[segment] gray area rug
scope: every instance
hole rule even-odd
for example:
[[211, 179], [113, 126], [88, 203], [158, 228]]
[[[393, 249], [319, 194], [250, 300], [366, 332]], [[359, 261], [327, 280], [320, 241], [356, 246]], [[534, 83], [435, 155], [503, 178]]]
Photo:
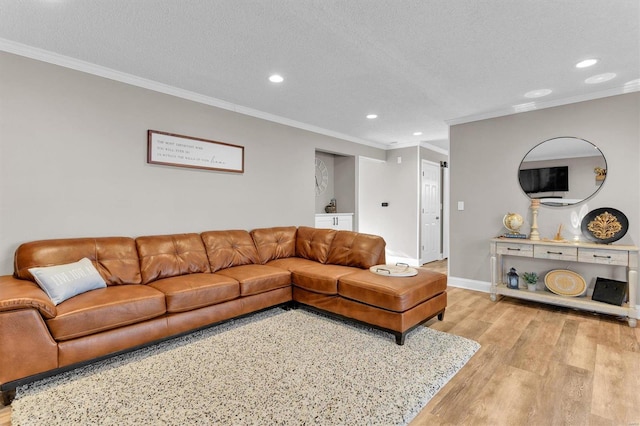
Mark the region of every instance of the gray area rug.
[[192, 424], [249, 425], [388, 425], [409, 423], [448, 380], [455, 375], [480, 347], [477, 342], [420, 326], [409, 333], [404, 346], [397, 346], [391, 334], [325, 317], [302, 309], [288, 311], [273, 309], [104, 361], [18, 388], [16, 398], [12, 405], [12, 424], [17, 425], [188, 425]]

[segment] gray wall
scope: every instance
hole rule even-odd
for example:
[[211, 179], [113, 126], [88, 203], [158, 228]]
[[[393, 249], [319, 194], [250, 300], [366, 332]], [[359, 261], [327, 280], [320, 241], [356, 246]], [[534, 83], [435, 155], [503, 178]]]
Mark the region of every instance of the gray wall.
[[433, 162], [439, 163], [442, 161], [448, 161], [448, 155], [443, 154], [438, 152], [436, 152], [424, 147], [420, 147], [420, 156], [422, 160], [425, 160]]
[[[359, 215], [359, 231], [364, 233], [381, 235], [387, 243], [387, 262], [392, 263], [398, 261], [416, 264], [418, 256], [418, 235], [417, 228], [419, 195], [418, 162], [418, 149], [413, 147], [387, 151], [387, 160], [383, 162], [360, 157], [359, 166], [358, 207]], [[402, 157], [402, 162], [398, 164], [397, 157]], [[382, 207], [383, 202], [389, 203], [388, 207]]]
[[[419, 188], [420, 190], [418, 147], [408, 147], [387, 151], [386, 161], [382, 162], [361, 158], [359, 164], [359, 230], [362, 232], [382, 235], [387, 243], [387, 258], [390, 262], [401, 261], [415, 264], [419, 258], [418, 247], [418, 230]], [[389, 202], [388, 207], [381, 207], [382, 202]], [[398, 164], [398, 157], [402, 159]]]
[[[0, 274], [12, 273], [13, 254], [19, 243], [38, 239], [118, 235], [131, 236], [201, 231], [215, 229], [241, 229], [285, 225], [313, 225], [315, 208], [314, 177], [314, 157], [316, 149], [348, 155], [361, 155], [383, 159], [385, 151], [178, 98], [65, 68], [6, 53], [0, 53], [0, 230]], [[146, 138], [148, 128], [245, 146], [245, 174], [238, 174], [146, 164]]]
[[[342, 213], [352, 213], [356, 212], [356, 175], [355, 156], [335, 156], [334, 161], [334, 191], [337, 204], [337, 212]], [[354, 217], [354, 230], [357, 230], [357, 224]]]
[[[420, 173], [419, 146], [387, 150], [387, 178], [386, 183], [388, 207], [383, 208], [388, 216], [387, 226], [385, 227], [386, 239], [390, 248], [388, 252], [390, 256], [400, 257], [396, 261], [405, 261], [416, 266], [420, 257], [419, 248], [419, 237]], [[398, 163], [399, 157], [402, 163]]]
[[[358, 197], [357, 201], [358, 217], [358, 228], [360, 232], [379, 235], [383, 236], [382, 233], [384, 229], [388, 228], [387, 224], [390, 223], [388, 207], [381, 207], [381, 202], [387, 201], [388, 193], [386, 187], [387, 173], [386, 175], [387, 166], [385, 161], [362, 157], [358, 158]], [[385, 238], [387, 242], [387, 249], [389, 249], [389, 241]]]
[[330, 203], [331, 199], [336, 198], [337, 213], [355, 213], [356, 187], [356, 177], [355, 156], [345, 156], [322, 152], [316, 152], [315, 156], [323, 161], [327, 168], [329, 178], [327, 188], [324, 192], [316, 196], [315, 201], [315, 213], [325, 213], [325, 207]]
[[327, 168], [329, 178], [326, 190], [322, 193], [315, 196], [315, 213], [325, 213], [325, 207], [329, 204], [331, 199], [335, 197], [335, 166], [334, 162], [335, 156], [332, 154], [321, 152], [316, 152], [315, 157], [322, 160]]
[[[590, 141], [600, 148], [607, 160], [607, 178], [599, 192], [589, 200], [575, 206], [557, 207], [540, 207], [538, 223], [542, 237], [552, 238], [559, 225], [563, 223], [565, 239], [580, 235], [579, 224], [572, 223], [572, 214], [579, 216], [598, 207], [614, 207], [625, 213], [630, 222], [628, 234], [617, 243], [637, 245], [640, 241], [640, 229], [637, 222], [640, 217], [640, 93], [632, 93], [508, 116], [452, 126], [450, 130], [450, 164], [451, 198], [450, 274], [452, 282], [467, 280], [489, 282], [489, 239], [503, 233], [502, 218], [508, 212], [518, 212], [528, 219], [522, 231], [529, 233], [531, 217], [529, 207], [530, 201], [520, 189], [517, 177], [518, 166], [528, 151], [541, 141], [560, 136], [574, 136]], [[457, 201], [465, 201], [464, 211], [457, 211]]]
[[[434, 162], [447, 161], [447, 156], [422, 147], [405, 147], [387, 151], [386, 162], [364, 158], [359, 159], [358, 209], [359, 231], [383, 236], [387, 244], [387, 259], [389, 263], [404, 262], [415, 266], [420, 264], [420, 243], [421, 234], [420, 215], [421, 159]], [[389, 202], [388, 207], [381, 207], [382, 202]]]

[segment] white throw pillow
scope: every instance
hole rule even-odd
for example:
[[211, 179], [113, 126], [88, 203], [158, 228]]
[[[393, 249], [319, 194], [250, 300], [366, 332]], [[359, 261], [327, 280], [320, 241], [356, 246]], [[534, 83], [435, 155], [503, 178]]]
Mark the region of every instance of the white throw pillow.
[[48, 267], [39, 267], [29, 268], [29, 271], [34, 277], [39, 286], [44, 290], [52, 301], [56, 305], [72, 297], [90, 290], [106, 287], [106, 283], [92, 263], [88, 258], [83, 258], [79, 262]]

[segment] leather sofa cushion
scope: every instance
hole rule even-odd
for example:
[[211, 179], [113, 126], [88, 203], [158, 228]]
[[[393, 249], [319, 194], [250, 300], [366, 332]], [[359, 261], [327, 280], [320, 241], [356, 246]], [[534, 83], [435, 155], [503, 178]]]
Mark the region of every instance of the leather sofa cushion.
[[208, 273], [195, 273], [162, 279], [149, 284], [149, 286], [157, 289], [165, 294], [166, 300], [167, 312], [171, 313], [187, 311], [223, 302], [240, 297], [240, 284], [234, 279], [219, 275]]
[[193, 273], [202, 273], [210, 271], [209, 263], [204, 245], [199, 234], [192, 233], [190, 234], [182, 234], [139, 237], [135, 240], [140, 260], [140, 266], [143, 285], [159, 279]]
[[72, 339], [144, 321], [166, 313], [165, 294], [147, 285], [123, 285], [94, 290], [81, 294], [65, 301], [57, 306], [57, 316], [46, 321], [52, 335], [56, 341]]
[[443, 274], [418, 268], [418, 275], [411, 277], [393, 277], [378, 275], [367, 270], [363, 270], [340, 278], [338, 285], [338, 294], [343, 297], [370, 305], [397, 312], [403, 312], [445, 291], [447, 286], [447, 276]]
[[214, 274], [232, 278], [236, 280], [240, 283], [240, 296], [246, 296], [253, 295], [280, 288], [286, 287], [291, 285], [291, 275], [288, 271], [270, 266], [262, 265], [243, 265], [220, 270]]
[[297, 228], [293, 226], [290, 227], [278, 227], [255, 229], [250, 232], [257, 250], [260, 262], [263, 264], [275, 259], [295, 257], [295, 249]]
[[236, 266], [251, 264], [258, 264], [259, 260], [257, 250], [249, 232], [242, 230], [229, 230], [227, 231], [208, 231], [201, 234], [208, 255], [210, 267], [212, 272]]
[[35, 282], [33, 277], [27, 269], [34, 267], [44, 267], [71, 263], [76, 262], [85, 257], [91, 260], [93, 264], [108, 285], [131, 284], [140, 284], [141, 282], [138, 254], [134, 239], [126, 237], [104, 237], [100, 238], [81, 238], [46, 240], [30, 242], [20, 245], [16, 251], [14, 261], [14, 276], [21, 279], [25, 279]]
[[366, 269], [379, 264], [384, 263], [384, 257], [385, 243], [384, 239], [378, 236], [348, 231], [338, 231], [333, 240], [328, 254], [327, 263], [332, 264], [350, 266]]
[[301, 226], [298, 229], [296, 241], [296, 256], [317, 261], [321, 263], [326, 263], [327, 261], [329, 250], [333, 240], [336, 235], [337, 231], [329, 229], [321, 229]]
[[362, 270], [357, 268], [339, 265], [323, 264], [316, 263], [315, 265], [301, 268], [292, 271], [292, 281], [295, 286], [314, 292], [331, 295], [338, 294], [338, 280], [342, 277]]
[[287, 270], [291, 272], [305, 267], [319, 265], [320, 263], [316, 261], [311, 260], [297, 257], [292, 257], [288, 258], [284, 258], [273, 260], [267, 263], [267, 266], [271, 266]]

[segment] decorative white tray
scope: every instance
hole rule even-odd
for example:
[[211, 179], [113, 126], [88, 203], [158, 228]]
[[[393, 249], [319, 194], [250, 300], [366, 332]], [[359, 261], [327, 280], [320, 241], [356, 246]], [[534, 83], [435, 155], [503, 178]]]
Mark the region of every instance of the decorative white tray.
[[379, 275], [383, 275], [397, 277], [409, 277], [417, 275], [418, 273], [417, 269], [410, 267], [409, 265], [403, 264], [390, 265], [386, 264], [383, 264], [370, 267], [370, 271]]

